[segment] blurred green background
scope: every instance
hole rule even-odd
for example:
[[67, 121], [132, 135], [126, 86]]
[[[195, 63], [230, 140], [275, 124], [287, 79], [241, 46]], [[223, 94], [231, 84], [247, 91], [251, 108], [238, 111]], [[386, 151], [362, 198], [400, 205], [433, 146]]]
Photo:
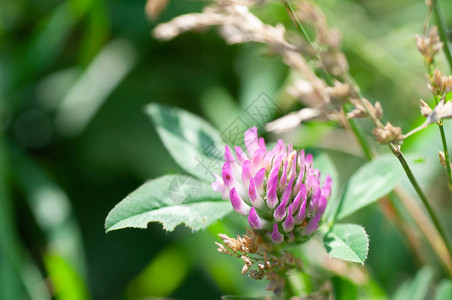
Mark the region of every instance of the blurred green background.
[[[234, 227], [234, 220], [213, 226], [207, 231], [194, 234], [181, 226], [171, 233], [165, 233], [159, 224], [150, 224], [148, 230], [123, 230], [105, 234], [103, 222], [110, 209], [130, 192], [148, 179], [171, 173], [182, 172], [169, 155], [143, 111], [145, 103], [159, 102], [181, 107], [203, 117], [222, 131], [246, 106], [264, 91], [287, 112], [300, 105], [289, 102], [282, 88], [290, 73], [279, 58], [267, 55], [262, 46], [252, 44], [227, 46], [213, 29], [202, 33], [187, 33], [169, 42], [158, 42], [149, 35], [153, 27], [178, 15], [202, 10], [208, 1], [171, 1], [156, 23], [148, 21], [144, 12], [145, 0], [103, 0], [41, 1], [1, 0], [0, 8], [0, 299], [50, 299], [49, 289], [56, 299], [140, 299], [166, 296], [185, 299], [215, 299], [225, 294], [255, 294], [264, 285], [240, 274], [240, 263], [216, 253], [214, 244], [216, 232], [242, 233]], [[418, 112], [418, 98], [429, 99], [422, 62], [414, 44], [414, 34], [421, 33], [427, 10], [423, 0], [377, 1], [323, 0], [318, 2], [328, 16], [330, 25], [343, 31], [343, 49], [349, 60], [351, 72], [369, 100], [382, 102], [386, 119], [406, 131], [423, 122]], [[419, 266], [400, 233], [382, 216], [378, 205], [372, 205], [353, 219], [365, 226], [371, 238], [368, 268], [378, 290], [391, 295], [405, 279], [413, 276]], [[285, 136], [296, 145], [324, 149], [331, 154], [344, 182], [364, 161], [355, 145], [332, 124], [311, 123]], [[444, 175], [436, 160], [440, 143], [436, 128], [431, 128], [406, 142], [404, 150], [422, 154], [427, 163], [418, 174], [432, 195], [439, 195], [434, 205], [443, 212], [444, 220], [452, 226]], [[255, 13], [268, 23], [284, 23], [288, 29], [294, 29], [282, 6], [276, 2], [256, 9]], [[452, 2], [440, 1], [445, 18], [452, 27]], [[438, 63], [443, 71], [449, 71], [442, 57]], [[363, 121], [362, 126], [370, 133], [370, 123]]]

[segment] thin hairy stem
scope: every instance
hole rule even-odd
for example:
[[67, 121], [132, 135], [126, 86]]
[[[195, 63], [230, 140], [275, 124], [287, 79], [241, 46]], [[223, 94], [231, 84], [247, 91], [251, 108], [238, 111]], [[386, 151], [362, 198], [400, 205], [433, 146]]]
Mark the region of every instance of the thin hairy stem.
[[[416, 223], [438, 256], [452, 279], [452, 253], [450, 245], [444, 231], [428, 201], [424, 193], [417, 182], [400, 150], [392, 143], [389, 146], [394, 154], [399, 160], [411, 183], [426, 207], [432, 222], [430, 222], [426, 214], [410, 196], [401, 193], [402, 189], [399, 188], [394, 191], [398, 198], [402, 199], [402, 203]], [[349, 128], [354, 134], [363, 151], [364, 155], [367, 160], [371, 160], [377, 155], [366, 139], [364, 134], [357, 124], [355, 120], [349, 119]], [[364, 102], [358, 86], [348, 72], [343, 77], [344, 81], [352, 87], [354, 93], [367, 111], [369, 118], [377, 128], [384, 128], [384, 126], [378, 118], [370, 112]], [[281, 0], [291, 19], [301, 35], [312, 46], [312, 42], [300, 21], [298, 19], [293, 8], [288, 0]], [[406, 235], [413, 248], [417, 247], [412, 241], [403, 226], [399, 226]], [[394, 209], [399, 224], [403, 225], [401, 215]], [[395, 200], [391, 198], [391, 203]], [[417, 253], [416, 249], [413, 250]]]
[[444, 130], [443, 123], [441, 119], [440, 122], [438, 124], [441, 136], [443, 147], [444, 150], [446, 167], [448, 175], [449, 183], [448, 185], [450, 190], [452, 190], [452, 175], [450, 158], [448, 148]]
[[306, 40], [309, 44], [312, 44], [312, 41], [301, 23], [298, 19], [292, 6], [288, 0], [282, 0], [282, 2], [292, 21], [294, 23], [301, 34]]
[[392, 144], [389, 144], [390, 148], [394, 154], [400, 162], [412, 185], [419, 197], [423, 203], [434, 225], [444, 241], [448, 251], [449, 256], [452, 257], [452, 247], [447, 236], [443, 226], [440, 221], [438, 217], [422, 189], [416, 179], [402, 153], [399, 149]]
[[356, 122], [354, 119], [348, 119], [348, 122], [350, 126], [350, 129], [354, 134], [363, 151], [365, 157], [368, 161], [372, 160], [374, 156], [370, 147], [363, 132], [361, 131]]
[[[303, 25], [298, 18], [292, 5], [289, 0], [281, 0], [292, 22], [297, 29], [301, 35], [308, 43], [314, 50], [315, 48], [312, 40], [306, 31]], [[322, 67], [320, 69], [327, 84], [332, 85], [333, 81], [333, 79], [331, 75]], [[321, 57], [317, 51], [315, 51], [315, 54], [318, 60], [321, 61]]]
[[433, 0], [432, 3], [432, 7], [435, 17], [438, 29], [438, 32], [444, 44], [443, 50], [451, 70], [452, 72], [452, 56], [449, 48], [448, 41], [445, 29], [445, 24], [440, 13], [439, 5], [437, 0]]

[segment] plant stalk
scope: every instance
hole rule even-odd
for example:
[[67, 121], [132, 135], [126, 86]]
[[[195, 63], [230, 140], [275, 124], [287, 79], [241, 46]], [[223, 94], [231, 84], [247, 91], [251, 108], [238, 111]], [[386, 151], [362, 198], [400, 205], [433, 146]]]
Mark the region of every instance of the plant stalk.
[[450, 68], [452, 72], [452, 57], [449, 46], [447, 36], [445, 30], [445, 26], [444, 21], [442, 18], [438, 4], [438, 0], [433, 0], [432, 2], [432, 6], [433, 12], [435, 16], [436, 22], [438, 28], [438, 32], [444, 44], [444, 45], [443, 49]]
[[452, 248], [443, 226], [442, 225], [438, 217], [422, 189], [418, 183], [412, 172], [401, 151], [394, 146], [393, 144], [389, 144], [390, 149], [400, 162], [412, 185], [425, 207], [434, 225], [438, 232], [441, 236], [445, 244], [448, 251], [449, 256], [452, 257]]
[[442, 120], [440, 120], [440, 121], [438, 124], [441, 136], [443, 146], [445, 157], [446, 168], [447, 170], [449, 183], [448, 184], [449, 190], [451, 190], [452, 192], [452, 174], [450, 158], [448, 148], [446, 139]]
[[365, 136], [357, 125], [355, 120], [353, 119], [348, 119], [348, 122], [350, 126], [350, 128], [354, 134], [363, 151], [365, 157], [368, 161], [372, 160], [374, 156], [366, 140]]

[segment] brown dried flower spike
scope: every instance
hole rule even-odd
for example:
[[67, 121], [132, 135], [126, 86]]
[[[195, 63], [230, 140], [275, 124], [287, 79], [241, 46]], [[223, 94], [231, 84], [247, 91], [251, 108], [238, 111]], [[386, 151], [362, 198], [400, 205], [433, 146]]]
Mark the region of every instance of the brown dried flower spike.
[[436, 54], [442, 49], [443, 45], [438, 34], [437, 26], [432, 26], [427, 36], [421, 36], [417, 35], [415, 36], [416, 40], [416, 44], [419, 51], [422, 55], [424, 59], [428, 64], [432, 63]]
[[218, 247], [218, 252], [237, 257], [242, 260], [244, 264], [241, 270], [241, 273], [257, 280], [267, 279], [269, 282], [266, 289], [272, 291], [279, 296], [283, 291], [286, 279], [285, 273], [291, 269], [302, 269], [302, 263], [300, 259], [294, 257], [290, 252], [283, 252], [282, 254], [268, 255], [274, 253], [274, 249], [272, 248], [272, 244], [265, 243], [260, 235], [255, 231], [247, 230], [247, 235], [239, 236], [235, 239], [223, 234], [218, 235], [222, 240], [224, 244], [214, 242]]
[[392, 143], [399, 144], [403, 141], [403, 137], [401, 128], [393, 126], [389, 121], [384, 128], [374, 128], [373, 133], [377, 142], [380, 144], [387, 144]]

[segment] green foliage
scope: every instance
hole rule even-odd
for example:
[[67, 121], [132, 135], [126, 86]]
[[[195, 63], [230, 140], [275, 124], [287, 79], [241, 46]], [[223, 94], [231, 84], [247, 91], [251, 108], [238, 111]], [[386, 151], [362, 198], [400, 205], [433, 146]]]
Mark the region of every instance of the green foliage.
[[431, 286], [432, 282], [434, 278], [434, 271], [428, 267], [424, 267], [417, 273], [414, 279], [405, 281], [398, 289], [395, 294], [392, 298], [394, 300], [403, 300], [407, 299], [414, 300], [421, 300], [426, 299], [426, 296]]
[[350, 281], [344, 278], [336, 276], [334, 276], [331, 280], [332, 282], [335, 299], [357, 299], [358, 294], [358, 290], [357, 286]]
[[184, 170], [208, 182], [212, 182], [215, 180], [211, 173], [219, 174], [221, 169], [223, 159], [222, 156], [224, 145], [221, 138], [220, 133], [204, 120], [190, 113], [180, 109], [156, 104], [147, 105], [146, 111], [150, 116], [164, 144], [175, 160]]
[[[339, 187], [339, 175], [336, 168], [334, 163], [328, 154], [324, 152], [320, 152], [315, 154], [314, 159], [314, 167], [320, 170], [322, 175], [322, 179], [324, 180], [326, 175], [329, 175], [332, 179], [332, 187], [330, 197], [330, 199], [335, 199], [337, 195]], [[329, 206], [333, 207], [330, 202], [327, 208], [327, 212], [324, 213], [327, 214]]]
[[52, 285], [57, 300], [84, 300], [89, 299], [87, 288], [83, 280], [79, 275], [76, 269], [75, 269], [62, 257], [58, 255], [49, 253], [44, 256], [44, 260]]
[[[146, 20], [143, 11], [144, 2], [83, 0], [26, 2], [19, 0], [0, 1], [0, 154], [0, 299], [58, 299], [66, 295], [81, 298], [87, 293], [94, 299], [142, 298], [161, 287], [170, 298], [199, 299], [205, 293], [213, 299], [225, 294], [241, 294], [250, 290], [250, 279], [240, 276], [238, 267], [218, 255], [214, 248], [211, 230], [195, 235], [165, 235], [157, 225], [148, 231], [134, 231], [105, 235], [99, 222], [121, 197], [145, 180], [174, 170], [175, 166], [142, 112], [142, 106], [151, 101], [160, 101], [187, 109], [194, 114], [155, 104], [155, 111], [169, 110], [165, 115], [188, 115], [179, 134], [170, 130], [179, 127], [164, 122], [156, 126], [163, 142], [169, 141], [171, 154], [184, 170], [210, 183], [213, 178], [191, 158], [195, 156], [215, 165], [217, 155], [202, 157], [203, 143], [191, 138], [194, 123], [204, 131], [210, 126], [194, 115], [205, 115], [218, 129], [226, 128], [234, 118], [243, 116], [243, 109], [264, 90], [285, 113], [301, 108], [284, 91], [294, 78], [278, 57], [264, 53], [262, 45], [242, 45], [226, 46], [213, 30], [200, 34], [186, 34], [170, 42], [159, 42], [149, 36], [152, 27], [182, 13], [200, 11], [206, 3], [199, 1], [172, 1], [159, 20], [153, 23]], [[416, 99], [429, 97], [421, 60], [412, 37], [421, 30], [427, 9], [423, 3], [413, 0], [403, 0], [394, 2], [316, 0], [326, 10], [328, 23], [342, 32], [344, 50], [352, 73], [366, 99], [381, 101], [387, 119], [406, 130], [425, 120], [419, 114]], [[371, 233], [374, 258], [365, 261], [372, 271], [370, 275], [387, 291], [392, 290], [404, 274], [413, 274], [418, 267], [411, 259], [413, 255], [394, 225], [379, 215], [380, 222], [372, 222], [374, 210], [358, 210], [376, 200], [364, 197], [372, 177], [358, 196], [354, 194], [344, 201], [344, 211], [339, 210], [338, 217], [354, 217]], [[406, 140], [402, 149], [426, 155], [427, 162], [413, 171], [426, 190], [449, 200], [450, 196], [440, 189], [444, 171], [437, 161], [437, 151], [442, 146], [433, 127]], [[327, 134], [332, 128], [331, 124], [313, 122], [288, 135], [294, 144], [312, 147], [323, 145], [342, 153], [356, 155], [356, 149], [338, 136]], [[167, 229], [190, 219], [186, 216], [175, 217], [173, 213], [182, 207], [198, 218], [205, 216], [196, 207], [204, 205], [208, 215], [231, 211], [230, 203], [213, 198], [156, 208], [149, 213], [165, 218]], [[293, 25], [279, 2], [255, 9], [257, 14], [273, 24], [283, 23], [289, 31]], [[315, 155], [315, 166], [333, 177], [333, 194], [326, 209], [333, 215], [341, 197], [338, 177], [322, 165], [323, 155]], [[434, 294], [437, 300], [451, 299], [452, 282], [444, 279], [431, 294], [417, 293], [426, 297]], [[449, 202], [439, 201], [436, 207], [447, 227], [451, 228]], [[205, 240], [190, 240], [189, 245], [211, 245], [188, 253], [189, 246], [181, 250], [180, 239], [201, 237]], [[202, 276], [194, 270], [188, 273], [186, 261], [200, 256]], [[356, 167], [349, 161], [362, 159], [354, 156], [339, 169], [342, 180]], [[452, 1], [441, 0], [440, 4], [447, 22], [451, 23]], [[146, 288], [149, 278], [158, 282], [150, 293], [128, 293], [131, 288]], [[180, 269], [174, 277], [158, 276], [167, 268], [175, 265]], [[337, 291], [346, 284], [333, 282], [336, 295], [348, 295]], [[218, 140], [220, 151], [223, 144], [215, 129], [209, 137]], [[204, 93], [214, 85], [223, 93]], [[238, 221], [230, 235], [244, 228]], [[85, 254], [93, 267], [85, 268]], [[444, 57], [438, 55], [437, 60], [440, 70]], [[451, 122], [445, 122], [448, 134], [452, 131]], [[157, 261], [167, 261], [147, 272]], [[9, 151], [9, 145], [17, 146], [17, 151]], [[397, 263], [403, 255], [408, 263]], [[356, 287], [346, 286], [352, 294]], [[128, 207], [122, 213], [136, 211]], [[427, 246], [420, 251], [430, 254]], [[333, 156], [338, 167], [341, 160]], [[401, 167], [393, 163], [394, 171]], [[374, 250], [385, 247], [383, 252]]]
[[400, 182], [404, 175], [402, 168], [398, 164], [395, 157], [388, 155], [383, 155], [366, 164], [362, 167], [352, 176], [347, 185], [341, 200], [337, 205], [337, 209], [335, 215], [335, 219], [338, 220], [342, 219], [348, 216], [362, 208], [376, 201], [394, 189]]
[[369, 248], [369, 239], [363, 227], [353, 224], [336, 224], [324, 235], [323, 240], [325, 248], [328, 254], [335, 258], [342, 259], [348, 261], [357, 262], [363, 264], [367, 257]]
[[169, 175], [147, 182], [129, 195], [117, 205], [112, 210], [108, 215], [106, 221], [105, 226], [106, 232], [124, 228], [146, 228], [149, 222], [159, 222], [163, 224], [164, 229], [171, 231], [179, 224], [184, 223], [193, 230], [203, 229], [224, 216], [230, 212], [232, 208], [229, 202], [219, 199], [219, 194], [214, 192], [205, 184], [193, 178], [182, 175]]
[[188, 261], [184, 258], [184, 254], [180, 249], [173, 246], [168, 246], [156, 255], [154, 256], [152, 260], [141, 273], [141, 274], [130, 283], [127, 289], [127, 299], [143, 299], [149, 297], [164, 297], [169, 295], [181, 285], [187, 274], [190, 266]]
[[438, 285], [436, 289], [435, 298], [435, 300], [448, 300], [452, 299], [452, 281], [449, 279], [443, 279]]

